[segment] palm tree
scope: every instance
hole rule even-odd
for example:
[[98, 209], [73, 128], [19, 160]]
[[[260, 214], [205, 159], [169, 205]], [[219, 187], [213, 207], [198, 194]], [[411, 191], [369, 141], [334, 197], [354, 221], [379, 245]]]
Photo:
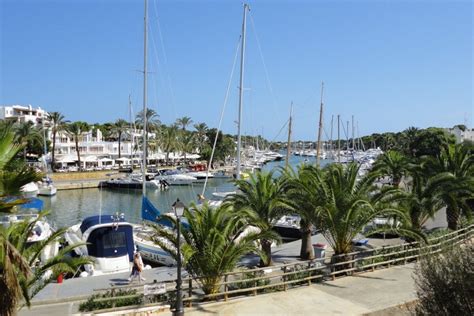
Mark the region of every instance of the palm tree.
[[[184, 263], [188, 272], [199, 279], [205, 294], [212, 294], [217, 293], [219, 288], [218, 284], [224, 273], [232, 271], [243, 256], [252, 252], [256, 252], [263, 256], [256, 245], [256, 241], [263, 238], [272, 238], [268, 232], [248, 232], [247, 212], [233, 210], [228, 204], [213, 208], [206, 203], [199, 207], [192, 205], [190, 209], [186, 209], [184, 214], [189, 224], [187, 228], [181, 228], [182, 236], [184, 240], [181, 246]], [[156, 235], [161, 237], [153, 239], [156, 243], [175, 258], [177, 258], [176, 250], [177, 244], [176, 233], [155, 225]], [[164, 215], [163, 217], [169, 220], [176, 225], [176, 218]]]
[[[339, 164], [332, 164], [327, 166], [324, 170], [324, 175], [320, 187], [319, 185], [317, 196], [321, 201], [321, 205], [317, 207], [317, 213], [318, 223], [323, 235], [334, 250], [335, 256], [349, 253], [352, 248], [352, 240], [370, 223], [377, 217], [391, 217], [395, 216], [405, 223], [408, 221], [406, 214], [400, 210], [393, 207], [388, 203], [390, 195], [394, 192], [399, 192], [394, 188], [388, 188], [380, 192], [376, 192], [373, 184], [375, 180], [375, 176], [369, 174], [359, 180], [357, 178], [359, 167], [356, 163], [352, 163], [344, 167]], [[399, 228], [399, 232], [409, 232]], [[348, 259], [343, 256], [342, 260]], [[368, 234], [376, 232], [377, 231], [373, 231]]]
[[417, 149], [416, 148], [416, 140], [420, 131], [418, 128], [414, 127], [409, 127], [409, 128], [403, 131], [403, 135], [404, 141], [403, 140], [404, 146], [403, 146], [407, 152], [411, 157], [415, 157]]
[[52, 126], [52, 137], [53, 135], [52, 144], [52, 157], [51, 168], [54, 172], [55, 168], [54, 167], [55, 165], [55, 155], [56, 137], [57, 133], [65, 128], [66, 124], [70, 121], [66, 121], [64, 115], [63, 115], [59, 112], [50, 112], [47, 117], [50, 122], [51, 122]]
[[197, 124], [194, 124], [194, 128], [196, 129], [196, 134], [197, 132], [196, 138], [197, 146], [199, 150], [199, 153], [202, 154], [203, 148], [206, 141], [206, 135], [208, 128], [209, 127], [205, 124], [207, 123], [201, 123]]
[[35, 128], [34, 123], [30, 121], [20, 123], [15, 126], [15, 134], [17, 142], [23, 144], [23, 157], [26, 162], [27, 150], [28, 149], [27, 145], [35, 142], [42, 143], [42, 136], [39, 130]]
[[410, 218], [412, 229], [419, 231], [421, 230], [424, 224], [429, 218], [433, 218], [437, 211], [442, 208], [443, 202], [440, 197], [439, 188], [446, 185], [446, 190], [452, 187], [452, 177], [447, 173], [443, 173], [431, 176], [431, 177], [427, 174], [426, 169], [423, 164], [411, 165], [408, 170], [410, 179], [404, 193], [400, 195], [400, 206], [404, 208]]
[[23, 161], [15, 160], [15, 156], [22, 148], [24, 144], [15, 143], [14, 140], [15, 137], [11, 126], [4, 126], [0, 131], [0, 212], [10, 212], [16, 204], [20, 204], [24, 202], [22, 199], [14, 200], [9, 199], [10, 196], [18, 195], [22, 186], [33, 181], [37, 181], [41, 179], [41, 175], [34, 170], [28, 167]]
[[169, 159], [169, 153], [177, 149], [178, 147], [178, 140], [177, 136], [178, 132], [178, 128], [177, 125], [173, 125], [169, 127], [163, 126], [162, 130], [161, 141], [161, 146], [164, 151], [165, 151], [166, 155], [166, 163], [168, 163]]
[[113, 125], [112, 129], [114, 134], [117, 136], [118, 144], [118, 158], [121, 158], [121, 142], [122, 134], [129, 129], [129, 125], [128, 122], [123, 119], [118, 119]]
[[322, 205], [322, 201], [317, 194], [322, 181], [322, 169], [311, 165], [304, 164], [299, 166], [297, 173], [292, 168], [283, 170], [282, 178], [284, 189], [291, 202], [292, 200], [294, 211], [300, 215], [300, 229], [302, 234], [302, 238], [300, 256], [303, 260], [314, 259], [314, 251], [311, 242], [311, 236], [313, 229], [313, 225], [318, 225], [319, 220], [317, 211], [318, 206]]
[[[238, 193], [231, 195], [225, 203], [232, 205], [236, 210], [250, 210], [252, 215], [250, 220], [252, 224], [257, 227], [263, 232], [270, 234], [273, 224], [285, 213], [293, 210], [290, 202], [284, 194], [284, 187], [279, 180], [273, 178], [273, 172], [268, 173], [258, 172], [251, 176], [249, 180], [235, 180], [235, 184], [238, 189]], [[271, 245], [273, 240], [281, 241], [278, 235], [274, 235], [273, 239], [264, 239], [260, 240], [262, 251], [267, 255], [259, 262], [263, 266], [268, 266], [272, 264], [271, 251]]]
[[182, 128], [182, 131], [185, 131], [187, 126], [189, 125], [193, 122], [191, 118], [186, 116], [179, 118], [176, 120], [176, 124]]
[[[466, 147], [461, 144], [450, 146], [446, 144], [443, 147], [439, 156], [435, 158], [428, 158], [426, 163], [427, 167], [427, 173], [433, 174], [448, 173], [452, 176], [452, 184], [448, 186], [444, 183], [440, 185], [438, 191], [446, 207], [446, 212], [448, 227], [453, 230], [457, 230], [460, 216], [464, 210], [467, 210], [470, 208], [465, 204], [466, 200], [474, 196], [474, 179], [473, 175], [474, 171], [474, 156]], [[471, 214], [468, 210], [464, 215], [470, 216]]]
[[382, 175], [386, 175], [391, 177], [393, 186], [398, 188], [401, 181], [406, 172], [409, 162], [407, 158], [401, 153], [393, 150], [389, 150], [379, 157], [375, 163], [373, 167], [372, 172], [378, 172]]
[[184, 156], [184, 160], [186, 163], [186, 156], [187, 152], [192, 152], [194, 147], [194, 140], [195, 138], [193, 134], [192, 133], [189, 133], [182, 135], [181, 140], [179, 146], [183, 152]]
[[[147, 127], [145, 133], [146, 133], [145, 138], [148, 145], [149, 133], [154, 131], [158, 131], [161, 123], [159, 119], [159, 116], [155, 110], [147, 108], [146, 115]], [[136, 116], [136, 118], [135, 123], [137, 127], [142, 129], [143, 130], [144, 121], [145, 117], [142, 109]], [[147, 148], [146, 146], [144, 154], [146, 158], [148, 155], [147, 150], [148, 152], [148, 146]]]
[[[150, 132], [156, 131], [161, 124], [158, 113], [154, 110], [149, 108], [147, 108], [146, 116], [147, 122], [147, 133]], [[144, 118], [143, 111], [140, 111], [136, 116], [135, 124], [136, 124], [138, 128], [143, 128], [144, 120]]]
[[[32, 221], [27, 220], [11, 224], [8, 228], [0, 227], [0, 271], [2, 271], [0, 275], [0, 314], [3, 315], [15, 315], [17, 307], [20, 301], [24, 301], [29, 308], [31, 299], [43, 288], [52, 281], [55, 275], [47, 271], [55, 271], [63, 273], [75, 273], [80, 266], [91, 262], [90, 258], [85, 257], [73, 258], [67, 254], [80, 245], [79, 244], [62, 248], [56, 256], [38, 265], [37, 263], [44, 249], [53, 244], [65, 233], [66, 228], [58, 230], [45, 240], [36, 242], [32, 245], [27, 244], [27, 240], [33, 231], [37, 221], [41, 219], [47, 213], [40, 213], [39, 217]], [[30, 267], [35, 266], [34, 272]], [[48, 275], [51, 277], [44, 277]]]
[[77, 121], [67, 125], [66, 129], [68, 134], [74, 139], [75, 143], [75, 147], [77, 155], [79, 170], [82, 170], [82, 167], [80, 158], [79, 143], [79, 139], [82, 135], [85, 132], [89, 130], [89, 126], [86, 122]]

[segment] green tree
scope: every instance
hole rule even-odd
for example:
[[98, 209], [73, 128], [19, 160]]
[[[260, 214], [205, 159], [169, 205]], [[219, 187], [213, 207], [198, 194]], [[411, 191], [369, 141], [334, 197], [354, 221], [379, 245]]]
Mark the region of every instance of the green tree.
[[[154, 110], [148, 108], [146, 113], [147, 125], [147, 133], [157, 131], [159, 127], [161, 124], [158, 113]], [[144, 118], [143, 111], [140, 111], [136, 116], [135, 124], [136, 124], [138, 128], [143, 128], [144, 122]]]
[[88, 124], [84, 122], [78, 121], [67, 125], [66, 130], [70, 137], [74, 139], [78, 162], [79, 168], [79, 170], [82, 170], [82, 167], [80, 157], [79, 143], [79, 139], [85, 132], [89, 131], [90, 128]]
[[[214, 161], [225, 161], [226, 157], [231, 155], [235, 155], [236, 149], [235, 143], [233, 138], [229, 135], [223, 135], [220, 131], [217, 138], [215, 151], [214, 156]], [[209, 161], [211, 155], [211, 151], [213, 147], [217, 132], [217, 129], [213, 128], [208, 130], [206, 135], [208, 144], [201, 154], [203, 158]]]
[[122, 119], [118, 119], [113, 125], [112, 129], [113, 133], [117, 138], [118, 142], [118, 158], [121, 158], [121, 140], [123, 133], [129, 129], [129, 125], [128, 122]]
[[192, 124], [193, 121], [192, 120], [190, 117], [185, 116], [181, 118], [178, 118], [176, 121], [176, 125], [180, 126], [182, 129], [182, 131], [186, 131], [186, 127], [191, 124]]
[[472, 298], [474, 297], [474, 275], [472, 269], [474, 265], [474, 244], [471, 242], [464, 245], [445, 249], [440, 254], [434, 255], [427, 255], [421, 258], [416, 267], [415, 272], [416, 293], [418, 297], [418, 301], [415, 307], [415, 311], [416, 315], [474, 315], [474, 302]]
[[427, 173], [436, 174], [446, 173], [451, 175], [451, 185], [444, 184], [439, 186], [438, 193], [446, 206], [446, 211], [448, 227], [453, 230], [457, 230], [460, 217], [464, 210], [464, 215], [471, 216], [469, 208], [466, 204], [466, 199], [471, 199], [474, 195], [474, 155], [462, 144], [451, 146], [445, 143], [442, 147], [440, 156], [428, 158], [427, 165]]
[[[376, 217], [397, 217], [404, 223], [408, 222], [408, 218], [404, 212], [393, 207], [390, 203], [390, 197], [392, 193], [399, 190], [392, 188], [388, 188], [382, 191], [377, 192], [374, 187], [375, 176], [369, 174], [358, 180], [359, 165], [352, 163], [346, 166], [338, 164], [331, 164], [324, 168], [324, 177], [318, 189], [318, 198], [322, 201], [322, 205], [317, 207], [317, 213], [318, 223], [323, 235], [332, 247], [336, 256], [346, 254], [350, 252], [352, 248], [352, 240], [370, 224]], [[393, 228], [398, 230], [402, 233], [402, 228]], [[369, 234], [377, 232], [376, 230], [367, 233]], [[343, 256], [342, 260], [348, 259]], [[404, 230], [403, 233], [409, 233]]]
[[37, 181], [41, 179], [41, 175], [26, 165], [23, 160], [14, 159], [15, 157], [25, 144], [14, 143], [15, 134], [12, 131], [12, 126], [6, 125], [0, 131], [0, 212], [11, 212], [16, 204], [20, 204], [25, 201], [21, 199], [13, 200], [9, 197], [21, 194], [20, 193], [21, 187], [33, 181]]
[[[217, 293], [219, 288], [218, 284], [224, 273], [232, 271], [243, 256], [252, 252], [256, 252], [262, 256], [266, 255], [261, 253], [255, 243], [258, 239], [271, 238], [268, 232], [255, 232], [246, 230], [249, 226], [246, 212], [233, 210], [229, 205], [223, 205], [217, 208], [209, 207], [206, 203], [199, 207], [192, 205], [190, 209], [185, 209], [184, 216], [188, 222], [188, 228], [181, 228], [183, 242], [181, 248], [186, 270], [201, 282], [204, 293], [209, 294]], [[176, 249], [177, 243], [176, 233], [154, 225], [156, 232], [154, 242], [177, 259]], [[164, 215], [169, 220], [176, 225], [176, 218]]]
[[444, 129], [438, 128], [429, 128], [419, 131], [412, 146], [414, 147], [412, 150], [414, 157], [430, 156], [434, 157], [439, 155], [444, 147], [451, 144], [455, 144], [455, 136], [447, 133]]
[[[145, 136], [147, 144], [148, 144], [149, 134], [150, 133], [154, 132], [158, 132], [161, 124], [158, 113], [155, 110], [147, 108], [146, 115], [146, 116], [144, 116], [143, 110], [139, 112], [136, 116], [136, 118], [135, 123], [137, 127], [142, 129], [143, 131], [144, 121], [145, 117], [147, 122], [146, 134]], [[148, 146], [145, 149], [145, 156], [148, 157]]]
[[313, 225], [317, 226], [319, 222], [318, 213], [318, 207], [321, 206], [323, 201], [319, 197], [319, 189], [321, 185], [323, 175], [321, 169], [312, 165], [304, 164], [298, 166], [297, 173], [292, 169], [283, 170], [282, 183], [288, 197], [292, 203], [295, 211], [301, 217], [300, 228], [302, 235], [300, 256], [303, 260], [314, 259], [314, 252], [311, 241]]
[[169, 153], [177, 149], [178, 147], [178, 126], [174, 124], [175, 125], [169, 126], [171, 127], [164, 126], [162, 127], [161, 131], [161, 146], [164, 151], [165, 151], [166, 155], [166, 161], [168, 164], [169, 158]]
[[27, 156], [29, 144], [32, 148], [34, 143], [42, 143], [42, 136], [39, 130], [35, 128], [34, 123], [30, 121], [20, 123], [15, 126], [15, 131], [16, 141], [23, 144], [23, 157], [25, 161]]
[[37, 221], [41, 220], [45, 213], [41, 213], [39, 217], [32, 221], [27, 220], [13, 223], [7, 228], [0, 226], [0, 294], [0, 315], [15, 315], [19, 304], [23, 300], [29, 308], [31, 299], [43, 288], [54, 279], [54, 274], [50, 271], [57, 271], [63, 273], [75, 273], [80, 265], [92, 262], [89, 257], [73, 258], [67, 254], [75, 248], [79, 246], [79, 244], [62, 248], [57, 255], [49, 259], [45, 262], [39, 262], [42, 253], [46, 247], [54, 247], [58, 239], [65, 233], [66, 228], [60, 229], [44, 240], [35, 242], [31, 245], [27, 243], [28, 238], [34, 231], [35, 225]]
[[207, 127], [206, 123], [200, 123], [198, 124], [194, 124], [194, 127], [196, 131], [196, 135], [195, 139], [200, 155], [202, 155], [203, 149], [206, 143], [206, 133], [208, 129], [208, 125]]
[[273, 177], [273, 172], [268, 173], [260, 172], [251, 175], [248, 180], [235, 180], [234, 182], [238, 189], [238, 193], [230, 195], [227, 199], [225, 203], [231, 204], [236, 210], [246, 210], [250, 211], [252, 225], [257, 227], [263, 232], [275, 238], [267, 239], [267, 238], [260, 240], [262, 250], [266, 255], [260, 262], [261, 266], [268, 266], [272, 264], [271, 249], [271, 245], [274, 240], [281, 241], [277, 234], [271, 235], [273, 224], [283, 215], [292, 209], [291, 203], [286, 196], [284, 192], [284, 187], [281, 182]]
[[393, 150], [389, 150], [379, 157], [375, 163], [372, 170], [373, 172], [377, 172], [381, 175], [390, 176], [392, 180], [392, 185], [397, 188], [398, 188], [401, 181], [406, 172], [408, 166], [409, 160], [402, 153]]
[[439, 188], [444, 186], [446, 190], [452, 190], [452, 176], [445, 173], [434, 175], [430, 177], [427, 173], [426, 169], [423, 165], [415, 164], [408, 168], [409, 180], [405, 188], [405, 193], [399, 196], [401, 197], [400, 206], [404, 208], [410, 219], [411, 227], [415, 230], [420, 231], [425, 223], [429, 218], [433, 218], [436, 213], [442, 208], [443, 202], [440, 197]]
[[179, 146], [180, 148], [183, 152], [184, 156], [184, 160], [186, 163], [186, 154], [189, 153], [187, 152], [192, 153], [194, 148], [195, 143], [194, 141], [195, 137], [196, 136], [191, 133], [183, 133], [183, 135], [181, 137]]
[[51, 164], [52, 164], [51, 168], [54, 172], [55, 168], [55, 157], [56, 139], [57, 133], [65, 129], [66, 124], [69, 122], [65, 120], [65, 119], [64, 115], [59, 112], [50, 112], [47, 117], [51, 124], [53, 140], [52, 141], [52, 159]]

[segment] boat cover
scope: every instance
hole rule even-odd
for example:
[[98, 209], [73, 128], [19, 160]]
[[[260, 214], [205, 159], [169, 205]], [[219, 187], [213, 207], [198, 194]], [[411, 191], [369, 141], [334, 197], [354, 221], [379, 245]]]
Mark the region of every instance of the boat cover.
[[113, 223], [122, 222], [126, 222], [124, 217], [123, 216], [111, 215], [94, 215], [96, 216], [91, 216], [84, 219], [81, 224], [80, 229], [83, 234], [86, 230], [95, 225], [102, 224]]

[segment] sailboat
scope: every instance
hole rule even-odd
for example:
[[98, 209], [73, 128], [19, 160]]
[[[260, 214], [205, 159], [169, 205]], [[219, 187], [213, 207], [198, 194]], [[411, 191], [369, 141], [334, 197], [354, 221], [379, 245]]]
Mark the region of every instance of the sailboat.
[[38, 187], [38, 195], [45, 196], [53, 196], [57, 193], [57, 189], [53, 184], [53, 182], [49, 176], [49, 175], [46, 158], [47, 153], [46, 140], [46, 132], [43, 125], [43, 146], [44, 148], [43, 161], [45, 173], [45, 176], [39, 184]]
[[[153, 227], [145, 223], [149, 222], [171, 228], [172, 224], [170, 222], [160, 221], [161, 212], [151, 203], [146, 196], [146, 190], [147, 186], [145, 181], [142, 181], [142, 203], [141, 216], [144, 223], [141, 225], [134, 225], [133, 232], [133, 238], [137, 250], [145, 260], [162, 265], [175, 265], [176, 263], [170, 254], [161, 249], [153, 240], [159, 239], [165, 242], [163, 238], [155, 235]], [[146, 137], [147, 119], [146, 115], [147, 111], [147, 38], [148, 16], [148, 0], [145, 0], [144, 27], [144, 50], [143, 105], [143, 138], [142, 171], [142, 177], [144, 178], [146, 171]]]

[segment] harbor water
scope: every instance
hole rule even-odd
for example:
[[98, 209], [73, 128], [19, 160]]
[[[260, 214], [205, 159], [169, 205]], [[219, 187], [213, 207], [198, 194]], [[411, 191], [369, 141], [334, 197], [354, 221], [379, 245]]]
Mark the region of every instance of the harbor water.
[[[45, 210], [50, 210], [48, 217], [49, 221], [56, 227], [64, 227], [73, 225], [78, 223], [88, 216], [102, 214], [107, 214], [124, 213], [127, 221], [134, 223], [141, 223], [141, 202], [142, 190], [125, 189], [92, 188], [94, 189], [82, 189], [58, 191], [57, 195], [52, 197], [40, 197], [44, 202], [44, 206]], [[197, 195], [202, 193], [203, 184], [195, 184], [187, 186], [173, 186], [168, 189], [163, 191], [147, 189], [147, 196], [152, 203], [162, 212], [167, 212], [171, 210], [171, 206], [178, 198], [187, 205], [197, 202]], [[212, 198], [212, 193], [217, 191], [221, 192], [235, 190], [231, 179], [217, 178], [209, 180], [205, 194], [205, 198]], [[315, 163], [315, 157], [308, 157], [292, 156], [290, 159], [290, 165], [294, 167], [303, 162], [310, 163]], [[263, 169], [265, 172], [285, 165], [285, 161], [268, 162]], [[328, 160], [321, 160], [322, 165], [329, 162]]]

